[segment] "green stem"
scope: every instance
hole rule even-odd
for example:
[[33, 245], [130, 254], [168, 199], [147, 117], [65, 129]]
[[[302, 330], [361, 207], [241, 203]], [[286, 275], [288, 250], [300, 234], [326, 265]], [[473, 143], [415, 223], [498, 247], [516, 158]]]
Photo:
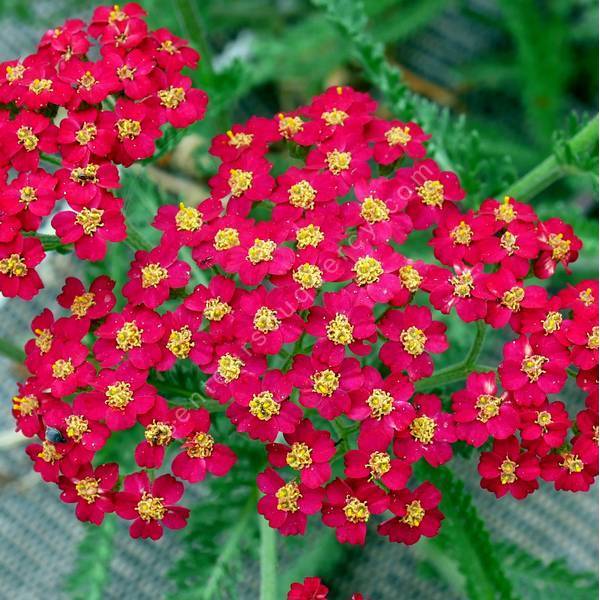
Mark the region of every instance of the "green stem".
[[130, 222], [127, 225], [127, 237], [124, 241], [127, 245], [135, 251], [140, 250], [150, 251], [152, 247], [150, 243], [146, 241], [140, 231], [134, 226]]
[[[532, 198], [569, 172], [568, 165], [562, 164], [555, 155], [551, 155], [512, 185], [502, 195], [513, 197], [520, 201], [526, 201]], [[573, 155], [577, 155], [590, 150], [598, 143], [598, 114], [566, 143]]]
[[40, 240], [45, 251], [54, 251], [60, 254], [67, 254], [71, 252], [74, 247], [70, 244], [62, 244], [57, 236], [46, 234], [41, 234], [30, 232], [25, 232], [23, 237], [34, 237]]
[[49, 154], [42, 153], [40, 156], [41, 160], [50, 164], [56, 165], [62, 167], [62, 163], [61, 159]]
[[4, 338], [0, 338], [0, 355], [13, 361], [17, 363], [22, 363], [25, 359], [25, 354], [23, 350], [8, 340]]
[[260, 541], [260, 600], [277, 600], [277, 560], [276, 537], [275, 531], [268, 523], [263, 516], [259, 515]]

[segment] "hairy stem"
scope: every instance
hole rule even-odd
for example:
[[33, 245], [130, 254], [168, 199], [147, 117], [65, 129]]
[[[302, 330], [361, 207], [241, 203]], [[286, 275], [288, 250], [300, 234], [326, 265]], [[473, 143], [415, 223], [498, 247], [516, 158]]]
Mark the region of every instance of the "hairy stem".
[[276, 532], [270, 526], [263, 516], [259, 514], [260, 542], [260, 600], [277, 600], [277, 563]]

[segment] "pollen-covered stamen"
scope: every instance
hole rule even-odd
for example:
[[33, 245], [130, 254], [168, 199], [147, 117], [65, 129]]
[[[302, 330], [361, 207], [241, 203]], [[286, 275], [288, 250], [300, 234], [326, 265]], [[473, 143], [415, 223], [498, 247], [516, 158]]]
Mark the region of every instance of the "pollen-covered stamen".
[[304, 123], [302, 119], [298, 116], [285, 116], [281, 113], [278, 114], [279, 122], [278, 131], [285, 139], [289, 139], [301, 131], [302, 131]]
[[95, 294], [90, 292], [85, 293], [80, 295], [75, 296], [71, 304], [70, 309], [73, 315], [79, 318], [85, 317], [87, 313], [95, 304]]
[[97, 83], [96, 79], [90, 71], [86, 71], [77, 81], [79, 87], [83, 88], [87, 91], [90, 91]]
[[263, 391], [258, 394], [253, 395], [253, 396], [249, 403], [249, 412], [255, 417], [262, 421], [267, 421], [280, 413], [281, 405], [274, 398], [273, 394], [269, 391]]
[[40, 330], [42, 329], [36, 329], [34, 332], [36, 336], [35, 341], [35, 345], [39, 350], [41, 354], [46, 354], [51, 348], [53, 340], [53, 336], [52, 332], [48, 329]]
[[90, 163], [84, 167], [76, 167], [71, 170], [70, 176], [70, 180], [81, 185], [85, 185], [90, 183], [94, 184], [98, 182], [97, 173], [100, 166], [96, 164]]
[[370, 481], [379, 479], [388, 472], [391, 470], [391, 460], [389, 455], [384, 452], [375, 451], [370, 454], [369, 460], [366, 464], [365, 467], [369, 469], [370, 473]]
[[271, 261], [273, 259], [273, 255], [278, 245], [272, 240], [268, 239], [264, 240], [256, 237], [252, 246], [248, 249], [247, 258], [251, 263], [255, 265], [261, 262]]
[[500, 480], [503, 485], [510, 484], [514, 483], [517, 479], [516, 470], [517, 464], [513, 461], [507, 457], [501, 464], [499, 468], [500, 474]]
[[563, 317], [561, 313], [556, 311], [550, 311], [546, 316], [541, 322], [543, 328], [546, 334], [550, 334], [555, 332], [559, 330], [561, 326], [563, 321]]
[[160, 421], [153, 420], [144, 430], [144, 436], [146, 441], [152, 446], [166, 446], [172, 441], [174, 428], [170, 424]]
[[407, 525], [412, 528], [417, 527], [420, 525], [425, 515], [425, 511], [422, 506], [419, 500], [414, 500], [409, 503], [405, 505], [406, 513], [400, 520]]
[[186, 324], [182, 327], [171, 331], [166, 346], [169, 351], [179, 359], [184, 359], [188, 357], [192, 348], [196, 345], [192, 339], [193, 334]]
[[578, 455], [574, 454], [570, 452], [567, 452], [561, 455], [563, 460], [560, 464], [560, 466], [566, 469], [571, 473], [581, 473], [584, 469], [584, 464]]
[[374, 224], [380, 222], [388, 221], [390, 212], [388, 207], [384, 201], [376, 197], [368, 196], [362, 201], [360, 214], [364, 220], [370, 224]]
[[425, 415], [421, 415], [412, 421], [409, 427], [410, 433], [415, 440], [423, 444], [431, 444], [434, 440], [435, 433], [437, 428], [437, 423], [431, 418]]
[[280, 327], [281, 321], [278, 319], [276, 311], [265, 306], [261, 306], [256, 312], [253, 319], [254, 328], [265, 334], [275, 331]]
[[296, 237], [297, 244], [299, 249], [303, 249], [309, 246], [316, 247], [325, 239], [325, 236], [318, 225], [310, 224], [297, 230]]
[[37, 190], [31, 186], [25, 186], [19, 190], [19, 202], [23, 204], [27, 207], [33, 202], [37, 200]]
[[129, 383], [124, 381], [119, 381], [114, 384], [107, 386], [105, 393], [105, 404], [111, 408], [119, 410], [124, 410], [129, 403], [133, 400], [133, 392]]
[[168, 39], [161, 43], [157, 50], [161, 52], [165, 52], [170, 55], [174, 55], [180, 52], [180, 51], [175, 45], [172, 40]]
[[95, 139], [97, 134], [97, 126], [93, 123], [84, 122], [84, 123], [75, 135], [76, 141], [81, 145], [85, 145], [89, 143]]
[[123, 141], [126, 139], [132, 140], [136, 138], [140, 135], [142, 130], [140, 121], [135, 120], [127, 118], [119, 119], [116, 124], [118, 133], [119, 140]]
[[154, 520], [159, 520], [163, 519], [168, 509], [165, 507], [163, 498], [154, 496], [147, 492], [144, 492], [141, 500], [137, 503], [136, 510], [141, 519], [147, 522]]
[[537, 411], [537, 415], [536, 418], [535, 423], [541, 427], [544, 432], [547, 432], [547, 427], [553, 423], [552, 415], [547, 411]]
[[506, 251], [509, 256], [513, 255], [515, 251], [519, 250], [519, 246], [517, 244], [517, 238], [514, 234], [509, 231], [505, 231], [502, 235], [500, 239], [500, 246]]
[[599, 346], [599, 326], [593, 326], [592, 331], [587, 334], [587, 348], [591, 350], [598, 350]]
[[502, 398], [491, 394], [483, 394], [479, 395], [475, 403], [475, 407], [478, 411], [477, 420], [483, 423], [487, 423], [491, 418], [496, 417], [499, 413], [502, 402]]
[[59, 359], [54, 362], [52, 366], [52, 373], [54, 378], [62, 380], [65, 380], [75, 372], [75, 369], [70, 358], [68, 359]]
[[458, 225], [451, 230], [450, 235], [454, 245], [463, 245], [467, 246], [471, 244], [472, 241], [473, 231], [469, 224], [461, 220]]
[[240, 245], [239, 233], [236, 228], [223, 228], [217, 231], [214, 237], [213, 247], [217, 250], [222, 251], [231, 249]]
[[410, 265], [405, 265], [399, 269], [399, 277], [402, 284], [412, 293], [418, 291], [423, 281], [423, 277], [419, 273], [417, 269]]
[[13, 66], [6, 66], [6, 79], [11, 86], [15, 81], [22, 80], [26, 69], [25, 65], [17, 64]]
[[43, 78], [39, 79], [35, 78], [28, 86], [29, 91], [35, 95], [39, 95], [44, 92], [52, 91], [53, 84], [52, 80]]
[[228, 181], [228, 185], [232, 196], [237, 197], [241, 196], [245, 192], [252, 187], [253, 177], [253, 172], [239, 169], [230, 169], [230, 175]]
[[209, 298], [205, 303], [205, 306], [203, 311], [203, 315], [207, 320], [216, 322], [221, 321], [224, 317], [232, 312], [232, 307], [228, 303], [221, 301], [220, 297]]
[[444, 186], [439, 180], [427, 180], [420, 186], [416, 190], [423, 204], [434, 207], [441, 208], [444, 201]]
[[326, 111], [321, 114], [321, 118], [325, 121], [327, 125], [332, 126], [343, 125], [345, 121], [349, 116], [345, 111], [334, 108], [330, 111]]
[[412, 138], [409, 127], [407, 126], [403, 127], [395, 126], [386, 131], [384, 135], [389, 146], [395, 146], [399, 145], [403, 146], [410, 142]]
[[393, 401], [394, 402], [393, 396], [388, 392], [382, 389], [376, 388], [371, 393], [367, 399], [366, 402], [370, 409], [372, 418], [379, 420], [385, 416], [389, 415], [394, 409]]
[[370, 517], [370, 512], [368, 508], [368, 504], [359, 500], [358, 498], [351, 496], [346, 496], [346, 503], [343, 509], [346, 519], [352, 523], [366, 523]]
[[302, 495], [296, 482], [292, 481], [279, 488], [276, 493], [277, 503], [277, 509], [281, 511], [293, 513], [299, 511], [298, 502], [302, 496]]
[[238, 379], [245, 364], [240, 358], [229, 353], [225, 353], [219, 358], [217, 371], [220, 376], [226, 383], [230, 383], [233, 381]]
[[100, 496], [99, 492], [100, 488], [100, 482], [98, 479], [91, 477], [86, 477], [76, 482], [75, 486], [76, 492], [79, 496], [89, 504], [93, 503]]
[[521, 307], [521, 303], [525, 296], [525, 291], [522, 287], [516, 286], [509, 290], [504, 293], [501, 300], [501, 304], [513, 312], [518, 312]]
[[199, 432], [186, 440], [184, 444], [185, 450], [189, 457], [194, 458], [207, 458], [211, 456], [213, 452], [215, 443], [213, 436], [204, 432]]
[[327, 153], [326, 158], [327, 165], [329, 170], [332, 174], [337, 175], [349, 169], [352, 160], [352, 156], [350, 152], [345, 152], [337, 150], [332, 151]]
[[104, 226], [102, 219], [104, 212], [102, 209], [84, 207], [80, 212], [76, 213], [75, 222], [82, 227], [85, 235], [92, 235], [100, 228]]
[[560, 261], [566, 258], [570, 252], [571, 240], [565, 239], [562, 233], [554, 234], [556, 233], [551, 233], [548, 238], [548, 243], [552, 250], [552, 259], [555, 261]]
[[142, 340], [141, 336], [143, 332], [143, 329], [139, 328], [135, 322], [131, 321], [132, 322], [126, 322], [118, 331], [116, 335], [115, 341], [118, 348], [123, 351], [126, 352], [134, 348], [139, 348], [142, 344]]
[[365, 256], [358, 259], [353, 265], [352, 270], [355, 274], [355, 282], [360, 286], [372, 284], [377, 282], [384, 271], [380, 262], [376, 259], [370, 256]]
[[506, 223], [510, 223], [517, 217], [517, 213], [514, 207], [510, 202], [510, 198], [507, 196], [505, 196], [502, 203], [494, 210], [494, 214], [497, 221], [501, 221]]
[[235, 147], [236, 149], [240, 149], [249, 147], [253, 141], [254, 135], [249, 133], [239, 132], [235, 134], [230, 130], [228, 130], [227, 135], [229, 139], [227, 143], [231, 146]]
[[312, 210], [314, 207], [314, 201], [317, 195], [317, 190], [306, 180], [302, 180], [289, 187], [288, 196], [290, 204], [295, 207], [307, 210]]
[[523, 359], [521, 365], [521, 371], [527, 375], [531, 383], [537, 382], [541, 375], [545, 373], [543, 365], [550, 360], [546, 357], [541, 355], [531, 355]]
[[63, 456], [57, 449], [54, 444], [46, 440], [42, 440], [42, 449], [37, 455], [37, 457], [42, 459], [44, 462], [52, 464], [61, 459]]
[[470, 271], [465, 271], [462, 273], [451, 277], [449, 281], [453, 288], [453, 295], [462, 298], [466, 298], [471, 296], [471, 292], [474, 288], [474, 282], [473, 277]]
[[591, 288], [587, 288], [587, 289], [580, 292], [578, 297], [581, 302], [587, 307], [591, 306], [594, 303], [595, 299], [593, 295], [592, 290]]
[[28, 274], [28, 269], [24, 259], [19, 253], [14, 253], [0, 260], [0, 274], [9, 276], [10, 277], [24, 277]]
[[40, 406], [38, 399], [32, 395], [25, 395], [23, 396], [14, 396], [12, 399], [12, 410], [18, 413], [22, 416], [29, 416], [37, 412]]
[[318, 266], [308, 263], [304, 263], [297, 268], [292, 274], [293, 280], [297, 283], [304, 289], [312, 289], [319, 288], [323, 285], [322, 272]]
[[159, 98], [162, 105], [168, 109], [177, 109], [180, 104], [185, 101], [186, 97], [185, 91], [183, 87], [178, 87], [170, 86], [168, 89], [159, 90], [157, 94]]
[[427, 338], [423, 330], [411, 325], [408, 329], [404, 330], [400, 334], [400, 340], [402, 343], [405, 351], [409, 354], [414, 357], [420, 356], [424, 352]]
[[18, 142], [27, 152], [31, 152], [37, 148], [39, 142], [39, 138], [34, 134], [32, 128], [27, 126], [21, 126], [17, 131], [17, 138]]
[[326, 330], [327, 338], [336, 345], [346, 345], [351, 344], [354, 340], [353, 331], [354, 333], [354, 327], [350, 322], [346, 314], [340, 313], [336, 313], [335, 317], [327, 323]]
[[68, 415], [65, 420], [67, 437], [78, 443], [82, 440], [84, 434], [89, 432], [89, 422], [84, 416], [78, 415]]
[[338, 388], [339, 384], [340, 375], [330, 369], [326, 369], [314, 373], [310, 376], [313, 386], [313, 391], [318, 394], [325, 397], [331, 397]]
[[142, 282], [142, 287], [145, 289], [151, 287], [156, 287], [164, 280], [168, 278], [168, 270], [158, 263], [151, 263], [141, 268]]
[[187, 207], [182, 203], [179, 204], [179, 209], [175, 216], [175, 223], [178, 231], [183, 231], [194, 232], [199, 230], [203, 224], [203, 216], [201, 212], [194, 207]]
[[128, 16], [126, 12], [122, 11], [119, 4], [114, 4], [109, 14], [108, 21], [111, 24], [122, 21], [127, 20]]
[[132, 68], [125, 64], [117, 68], [116, 71], [118, 77], [121, 81], [126, 80], [133, 80], [136, 72], [136, 68]]
[[294, 442], [291, 446], [286, 456], [286, 462], [293, 470], [302, 470], [312, 465], [313, 461], [311, 455], [312, 450], [305, 442]]

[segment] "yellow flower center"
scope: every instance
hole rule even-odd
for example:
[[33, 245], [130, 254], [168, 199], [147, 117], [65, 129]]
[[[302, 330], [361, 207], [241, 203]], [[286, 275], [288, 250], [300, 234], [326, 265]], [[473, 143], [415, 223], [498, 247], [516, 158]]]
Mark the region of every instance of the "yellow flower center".
[[536, 382], [544, 372], [543, 365], [550, 360], [547, 357], [539, 355], [532, 355], [522, 360], [521, 369], [528, 377], [530, 382]]
[[6, 78], [10, 85], [15, 81], [20, 80], [23, 78], [26, 68], [21, 64], [17, 64], [14, 66], [6, 66]]
[[116, 72], [120, 80], [133, 80], [136, 70], [137, 69], [131, 68], [127, 65], [123, 65], [117, 68]]
[[91, 123], [85, 122], [82, 126], [77, 132], [75, 136], [77, 142], [81, 145], [87, 144], [95, 139], [97, 134], [97, 128], [95, 124]]
[[120, 141], [124, 141], [126, 139], [132, 140], [136, 138], [140, 135], [142, 130], [140, 121], [135, 120], [126, 118], [124, 119], [119, 119], [116, 124]]
[[354, 328], [345, 314], [340, 313], [336, 313], [335, 317], [331, 320], [329, 322], [326, 327], [326, 333], [329, 340], [335, 344], [340, 345], [346, 345], [351, 344], [354, 340], [353, 334]]
[[65, 380], [66, 379], [75, 372], [75, 370], [70, 358], [66, 360], [59, 359], [53, 363], [52, 368], [53, 377], [57, 379]]
[[152, 446], [166, 446], [171, 442], [173, 435], [173, 428], [170, 424], [163, 422], [154, 420], [145, 428], [144, 435], [147, 442]]
[[269, 239], [265, 240], [256, 238], [253, 245], [249, 249], [247, 255], [248, 260], [253, 264], [270, 261], [273, 259], [273, 254], [277, 247], [276, 243]]
[[76, 167], [72, 169], [70, 175], [70, 179], [74, 182], [83, 185], [90, 183], [97, 183], [97, 173], [100, 166], [96, 164], [91, 163], [84, 167]]
[[45, 462], [53, 464], [62, 458], [62, 455], [58, 451], [54, 445], [46, 440], [42, 440], [42, 450], [36, 455]]
[[591, 288], [587, 288], [586, 290], [580, 292], [579, 294], [579, 298], [584, 304], [587, 307], [591, 306], [594, 303], [595, 299], [592, 292]]
[[237, 229], [227, 227], [217, 231], [215, 235], [213, 244], [216, 250], [222, 251], [231, 249], [240, 245], [239, 233]]
[[239, 357], [226, 353], [221, 356], [218, 361], [218, 372], [222, 379], [227, 383], [229, 383], [239, 378], [241, 371], [245, 364]]
[[592, 350], [597, 350], [599, 347], [599, 326], [594, 326], [591, 332], [587, 334], [587, 347]]
[[471, 227], [463, 221], [461, 221], [458, 226], [457, 226], [451, 230], [450, 235], [453, 241], [454, 245], [463, 245], [467, 246], [471, 244], [473, 232]]
[[142, 287], [145, 289], [151, 287], [156, 287], [164, 280], [168, 278], [168, 270], [157, 263], [151, 263], [141, 268], [142, 282]]
[[35, 340], [35, 344], [42, 354], [46, 353], [50, 350], [52, 343], [53, 339], [53, 335], [49, 329], [39, 330], [41, 329], [36, 329], [35, 332], [36, 336]]
[[343, 510], [347, 520], [353, 523], [367, 522], [370, 517], [370, 514], [367, 503], [361, 501], [357, 498], [352, 496], [346, 496], [346, 503]]
[[401, 283], [412, 293], [415, 293], [420, 287], [424, 278], [419, 274], [417, 269], [410, 265], [405, 265], [399, 269], [399, 275]]
[[572, 240], [566, 239], [565, 240], [562, 233], [555, 234], [553, 233], [549, 235], [548, 242], [552, 250], [552, 260], [559, 261], [567, 257], [570, 251], [571, 241]]
[[427, 337], [422, 330], [411, 325], [408, 329], [402, 331], [400, 335], [400, 339], [406, 352], [414, 357], [419, 356], [424, 352], [426, 341], [427, 343]]
[[550, 413], [546, 411], [537, 411], [536, 423], [545, 431], [548, 429], [546, 428], [554, 422]]
[[345, 120], [350, 116], [347, 113], [341, 110], [335, 108], [330, 111], [326, 111], [321, 114], [321, 118], [325, 121], [327, 125], [334, 126], [339, 125], [343, 125]]
[[65, 419], [66, 427], [66, 432], [67, 436], [76, 442], [80, 442], [84, 434], [90, 431], [88, 421], [85, 417], [77, 415], [70, 415]]
[[390, 456], [386, 453], [377, 451], [370, 454], [369, 460], [365, 466], [370, 470], [370, 481], [379, 479], [388, 472], [391, 470], [391, 461]]
[[501, 221], [507, 223], [511, 222], [518, 216], [513, 206], [510, 202], [510, 198], [507, 196], [505, 196], [502, 203], [494, 210], [495, 217], [497, 221]]
[[253, 173], [249, 171], [245, 171], [240, 169], [231, 169], [228, 183], [231, 195], [235, 197], [239, 197], [246, 191], [251, 188], [253, 180]]
[[250, 401], [249, 406], [249, 412], [261, 421], [269, 421], [274, 416], [279, 414], [281, 406], [274, 398], [272, 393], [268, 391], [264, 391], [257, 394], [255, 394]]
[[102, 219], [104, 212], [102, 209], [84, 207], [81, 211], [76, 214], [75, 221], [78, 224], [82, 227], [85, 235], [92, 235], [100, 228], [104, 226]]
[[254, 328], [265, 334], [269, 333], [278, 329], [281, 324], [280, 320], [277, 317], [277, 312], [265, 306], [261, 306], [256, 312], [253, 319]]
[[378, 198], [368, 196], [362, 201], [361, 208], [361, 215], [364, 220], [370, 224], [373, 224], [389, 220], [389, 210], [385, 202]]
[[296, 233], [296, 239], [298, 248], [303, 249], [309, 246], [316, 247], [323, 241], [325, 237], [318, 225], [311, 224], [299, 229]]
[[105, 394], [106, 397], [105, 404], [112, 408], [120, 410], [124, 410], [127, 405], [133, 400], [133, 393], [130, 384], [124, 381], [119, 381], [114, 384], [107, 386]]
[[188, 357], [191, 350], [196, 344], [192, 341], [192, 333], [188, 326], [184, 325], [182, 328], [171, 331], [169, 337], [166, 347], [179, 359], [184, 359]]
[[415, 418], [410, 425], [410, 432], [414, 439], [423, 444], [432, 444], [437, 426], [436, 421], [425, 415], [422, 416]]
[[12, 277], [24, 277], [27, 275], [28, 271], [24, 258], [20, 254], [14, 253], [0, 260], [0, 273]]
[[470, 297], [471, 292], [474, 288], [474, 281], [472, 275], [470, 271], [465, 271], [459, 275], [455, 275], [450, 278], [450, 282], [453, 287], [453, 295], [463, 298]]
[[355, 263], [352, 269], [355, 274], [355, 280], [358, 285], [361, 286], [372, 284], [378, 281], [383, 272], [383, 268], [380, 262], [371, 256], [365, 256], [358, 259]]
[[194, 207], [187, 207], [182, 203], [179, 204], [179, 209], [175, 216], [175, 223], [178, 231], [185, 231], [194, 232], [199, 230], [203, 224], [203, 216], [201, 212]]
[[483, 423], [487, 423], [492, 418], [498, 415], [500, 411], [500, 407], [502, 403], [502, 399], [500, 397], [489, 394], [483, 394], [478, 396], [477, 400], [475, 404], [475, 408], [478, 409], [478, 413], [477, 420]]
[[220, 300], [220, 297], [207, 299], [203, 313], [205, 318], [210, 321], [221, 321], [224, 317], [232, 312], [232, 307], [228, 304]]
[[329, 169], [334, 175], [338, 175], [342, 172], [349, 169], [352, 158], [351, 152], [344, 152], [336, 150], [327, 153], [326, 157], [326, 161]]
[[116, 344], [119, 349], [126, 352], [134, 348], [141, 347], [142, 343], [141, 337], [143, 330], [138, 327], [136, 323], [132, 321], [133, 322], [126, 322], [118, 331], [116, 335]]
[[36, 95], [40, 95], [43, 92], [52, 91], [52, 81], [48, 79], [39, 79], [35, 78], [28, 86], [29, 91]]
[[96, 85], [97, 81], [90, 71], [86, 71], [78, 80], [79, 86], [83, 88], [88, 91], [89, 91]]
[[519, 249], [519, 247], [517, 244], [517, 238], [514, 234], [509, 231], [505, 231], [502, 235], [500, 239], [500, 246], [505, 250], [506, 250], [508, 255], [511, 256], [513, 255], [515, 251]]
[[313, 373], [310, 378], [313, 384], [313, 391], [325, 397], [330, 397], [339, 388], [339, 383], [340, 375], [329, 369], [324, 370]]
[[402, 522], [413, 528], [418, 527], [421, 523], [425, 515], [425, 511], [422, 506], [419, 500], [414, 500], [405, 505], [406, 513], [401, 519]]
[[503, 485], [510, 484], [514, 483], [517, 479], [516, 471], [517, 463], [511, 460], [507, 457], [502, 463], [499, 469], [500, 471], [500, 480]]
[[98, 479], [91, 477], [86, 477], [75, 484], [76, 493], [89, 504], [93, 503], [99, 496], [100, 483]]
[[161, 43], [161, 44], [158, 49], [158, 51], [165, 52], [169, 54], [170, 55], [174, 55], [178, 53], [179, 51], [177, 47], [174, 44], [172, 40], [166, 40]]
[[30, 186], [25, 186], [20, 189], [20, 193], [19, 202], [23, 204], [28, 207], [30, 203], [37, 200], [37, 193], [36, 189]]
[[281, 114], [279, 114], [279, 122], [278, 131], [286, 140], [292, 137], [303, 129], [304, 122], [300, 117], [296, 116], [284, 116]]
[[562, 324], [563, 318], [562, 314], [556, 311], [550, 311], [546, 316], [541, 322], [544, 330], [546, 334], [550, 334], [559, 330]]
[[286, 462], [293, 470], [301, 470], [312, 465], [313, 462], [311, 456], [312, 449], [304, 442], [294, 442], [292, 445], [286, 456]]
[[503, 294], [501, 302], [503, 305], [513, 312], [516, 312], [520, 310], [521, 304], [525, 296], [525, 290], [521, 287], [515, 286], [510, 289]]
[[253, 134], [250, 134], [241, 132], [234, 134], [231, 130], [227, 131], [227, 135], [229, 139], [228, 144], [238, 149], [245, 148], [249, 147], [253, 140]]
[[176, 109], [181, 103], [185, 101], [186, 96], [184, 88], [180, 87], [176, 87], [170, 86], [169, 88], [158, 91], [158, 96], [162, 105], [169, 109]]
[[370, 409], [372, 417], [379, 420], [383, 417], [389, 415], [394, 410], [393, 401], [394, 401], [392, 395], [387, 391], [377, 388], [372, 391], [366, 402]]
[[12, 407], [14, 411], [19, 413], [22, 416], [29, 416], [35, 413], [38, 409], [40, 405], [39, 401], [35, 396], [31, 395], [27, 395], [23, 396], [14, 396], [12, 399]]
[[288, 193], [289, 201], [292, 206], [308, 210], [312, 210], [314, 207], [314, 200], [317, 194], [317, 190], [306, 180], [302, 180], [289, 187]]
[[18, 143], [22, 145], [27, 152], [34, 151], [37, 147], [39, 142], [39, 138], [34, 134], [32, 128], [25, 126], [21, 126], [17, 131], [17, 135]]
[[300, 285], [304, 289], [310, 289], [319, 288], [323, 285], [322, 272], [318, 266], [309, 263], [305, 263], [301, 265], [294, 271], [292, 276], [294, 281]]
[[412, 138], [410, 132], [409, 126], [402, 127], [396, 126], [391, 128], [385, 132], [385, 136], [387, 143], [391, 146], [395, 146], [399, 145], [403, 146], [410, 142]]
[[443, 205], [444, 197], [444, 186], [439, 180], [426, 180], [421, 187], [420, 185], [416, 190], [423, 203], [428, 206], [440, 207]]
[[281, 487], [276, 493], [276, 497], [278, 502], [277, 505], [278, 510], [294, 513], [299, 510], [298, 503], [299, 500], [302, 496], [297, 483], [292, 481]]
[[142, 498], [137, 504], [136, 509], [141, 519], [147, 522], [154, 520], [161, 520], [166, 515], [167, 509], [164, 504], [163, 498], [152, 496], [149, 492], [144, 492]]
[[186, 442], [186, 453], [192, 458], [207, 458], [211, 456], [213, 452], [215, 442], [213, 437], [209, 434], [204, 432], [199, 432]]
[[579, 456], [569, 452], [562, 454], [563, 462], [560, 463], [560, 466], [566, 469], [571, 473], [581, 473], [584, 469], [584, 465], [583, 461], [579, 457]]

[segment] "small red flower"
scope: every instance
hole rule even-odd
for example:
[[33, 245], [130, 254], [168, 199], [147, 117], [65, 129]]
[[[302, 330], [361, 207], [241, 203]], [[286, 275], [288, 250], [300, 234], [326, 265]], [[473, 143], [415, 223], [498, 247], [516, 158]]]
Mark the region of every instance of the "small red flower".
[[385, 165], [391, 164], [403, 156], [408, 156], [413, 159], [422, 158], [427, 154], [424, 144], [432, 136], [427, 134], [414, 122], [388, 121], [378, 119], [373, 121], [369, 124], [368, 131], [369, 138], [375, 142], [374, 149], [374, 158], [377, 163]]
[[0, 292], [5, 296], [11, 298], [17, 296], [25, 300], [31, 300], [44, 285], [34, 267], [42, 261], [45, 255], [42, 244], [38, 239], [30, 237], [25, 238], [18, 235], [11, 241], [0, 245]]
[[541, 252], [534, 264], [534, 272], [537, 277], [541, 279], [551, 278], [560, 262], [568, 273], [571, 272], [568, 265], [577, 260], [582, 245], [582, 241], [578, 237], [574, 235], [573, 228], [559, 219], [554, 218], [540, 224], [539, 229], [539, 239], [541, 246]]
[[551, 449], [560, 447], [564, 442], [568, 431], [571, 426], [571, 421], [563, 403], [559, 402], [544, 403], [534, 409], [523, 409], [520, 414], [521, 421], [519, 426], [523, 443], [529, 448], [535, 449], [536, 453], [541, 456], [545, 454]]
[[57, 298], [58, 303], [64, 308], [69, 310], [75, 319], [80, 319], [87, 318], [93, 320], [99, 319], [108, 315], [115, 305], [116, 299], [113, 290], [115, 282], [107, 276], [103, 275], [93, 280], [88, 290], [79, 279], [72, 277], [67, 277], [61, 293]]
[[553, 482], [556, 490], [562, 490], [574, 492], [584, 491], [588, 491], [598, 474], [598, 466], [597, 461], [592, 461], [588, 462], [568, 448], [556, 454], [549, 454], [541, 459], [540, 465], [541, 469], [541, 477], [546, 481]]
[[329, 590], [321, 581], [318, 577], [306, 577], [302, 583], [292, 583], [287, 595], [287, 600], [327, 600]]

